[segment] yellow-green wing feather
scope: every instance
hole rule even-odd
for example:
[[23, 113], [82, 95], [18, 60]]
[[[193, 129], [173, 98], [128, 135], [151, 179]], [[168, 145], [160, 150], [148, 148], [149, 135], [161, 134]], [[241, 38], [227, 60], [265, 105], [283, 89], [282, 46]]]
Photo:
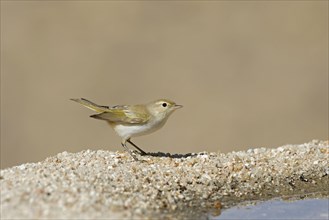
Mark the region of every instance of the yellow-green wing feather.
[[111, 107], [98, 105], [86, 99], [80, 98], [82, 99], [70, 99], [94, 111], [99, 113], [100, 114], [91, 115], [90, 117], [97, 119], [105, 120], [107, 121], [120, 123], [135, 124], [145, 123], [149, 120], [150, 116], [150, 115], [146, 109], [145, 106], [139, 105], [134, 105], [130, 106], [124, 105], [119, 105]]
[[146, 109], [142, 106], [116, 106], [111, 108], [110, 108], [103, 112], [99, 114], [94, 115], [90, 116], [97, 119], [106, 120], [112, 122], [134, 124], [146, 123], [149, 119], [149, 115]]

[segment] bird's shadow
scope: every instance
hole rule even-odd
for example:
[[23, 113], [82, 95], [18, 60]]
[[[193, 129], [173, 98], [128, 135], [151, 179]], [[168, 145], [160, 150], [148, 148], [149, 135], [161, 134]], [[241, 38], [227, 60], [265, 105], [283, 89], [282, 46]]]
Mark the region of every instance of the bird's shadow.
[[173, 154], [161, 152], [149, 152], [145, 155], [141, 155], [144, 156], [160, 157], [175, 158], [180, 158], [195, 157], [199, 154], [195, 153], [191, 153], [181, 154]]

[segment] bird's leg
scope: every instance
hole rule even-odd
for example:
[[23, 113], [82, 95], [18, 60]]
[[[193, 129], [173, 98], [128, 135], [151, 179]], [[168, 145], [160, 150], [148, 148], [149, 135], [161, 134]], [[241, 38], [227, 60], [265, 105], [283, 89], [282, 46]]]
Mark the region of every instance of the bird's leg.
[[135, 161], [138, 161], [137, 157], [134, 155], [132, 153], [128, 147], [126, 145], [126, 141], [122, 142], [121, 144], [129, 154], [133, 157]]
[[126, 141], [135, 147], [135, 148], [139, 150], [141, 155], [146, 155], [148, 154], [136, 145], [129, 139]]

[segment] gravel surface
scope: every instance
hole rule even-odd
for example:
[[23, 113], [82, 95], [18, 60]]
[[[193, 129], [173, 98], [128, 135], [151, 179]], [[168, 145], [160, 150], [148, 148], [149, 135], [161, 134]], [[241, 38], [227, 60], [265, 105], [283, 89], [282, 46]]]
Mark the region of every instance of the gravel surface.
[[88, 150], [75, 153], [64, 152], [37, 163], [29, 163], [2, 170], [0, 174], [1, 192], [1, 218], [52, 218], [61, 219], [74, 218], [79, 219], [94, 218], [160, 218], [188, 218], [205, 216], [204, 213], [214, 209], [218, 210], [245, 201], [257, 199], [266, 199], [281, 196], [321, 192], [328, 195], [329, 175], [329, 141], [314, 141], [299, 145], [287, 145], [273, 149], [263, 148], [252, 149], [245, 151], [226, 153], [228, 154], [203, 152], [183, 155], [159, 153], [152, 153], [148, 156], [138, 156], [139, 161], [134, 161], [127, 152], [94, 151]]

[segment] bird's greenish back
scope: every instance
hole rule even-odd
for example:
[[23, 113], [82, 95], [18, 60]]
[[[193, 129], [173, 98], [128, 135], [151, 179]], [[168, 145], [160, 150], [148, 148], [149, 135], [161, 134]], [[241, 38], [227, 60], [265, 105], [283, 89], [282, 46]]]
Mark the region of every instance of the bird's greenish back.
[[118, 105], [116, 106], [110, 107], [103, 112], [99, 114], [92, 115], [91, 117], [98, 119], [105, 120], [110, 122], [128, 124], [141, 124], [145, 123], [150, 119], [151, 115], [143, 105]]

